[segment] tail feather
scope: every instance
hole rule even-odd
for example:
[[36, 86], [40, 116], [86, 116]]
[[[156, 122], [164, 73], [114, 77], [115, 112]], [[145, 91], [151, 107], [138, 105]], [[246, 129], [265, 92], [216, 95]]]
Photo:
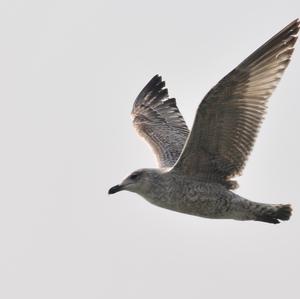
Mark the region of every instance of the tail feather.
[[279, 220], [285, 221], [290, 219], [292, 212], [292, 210], [291, 205], [287, 204], [281, 204], [277, 205], [267, 205], [263, 207], [258, 215], [255, 220], [270, 223], [277, 224], [281, 222]]

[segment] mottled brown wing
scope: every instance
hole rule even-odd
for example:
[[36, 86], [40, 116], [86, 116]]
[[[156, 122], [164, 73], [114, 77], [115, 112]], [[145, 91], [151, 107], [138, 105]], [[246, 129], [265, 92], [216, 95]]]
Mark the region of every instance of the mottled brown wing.
[[236, 68], [226, 76], [214, 87], [209, 91], [198, 108], [191, 133], [182, 154], [174, 167], [174, 171], [178, 171], [187, 175], [197, 176], [203, 180], [220, 182], [231, 188], [229, 178], [241, 174], [255, 141], [256, 136], [266, 111], [266, 103], [279, 81], [291, 58], [299, 29], [299, 19], [291, 23], [281, 31], [259, 48]]
[[169, 98], [168, 91], [165, 87], [165, 82], [156, 74], [143, 89], [135, 100], [132, 111], [133, 121], [134, 126], [139, 134], [147, 141], [154, 151], [155, 153], [160, 167], [172, 167], [175, 163], [180, 155], [188, 135], [189, 131], [181, 114], [176, 104], [176, 100], [173, 98]]

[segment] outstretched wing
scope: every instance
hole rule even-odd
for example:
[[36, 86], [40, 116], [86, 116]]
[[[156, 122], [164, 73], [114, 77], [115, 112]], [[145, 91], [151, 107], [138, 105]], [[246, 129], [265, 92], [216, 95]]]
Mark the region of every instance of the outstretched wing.
[[139, 134], [146, 140], [155, 152], [160, 167], [170, 167], [174, 165], [180, 154], [187, 138], [189, 131], [181, 114], [177, 107], [175, 99], [168, 96], [168, 91], [165, 87], [165, 83], [160, 76], [156, 75], [149, 82], [139, 94], [134, 103], [132, 111], [133, 121], [134, 126]]
[[299, 29], [299, 19], [291, 23], [281, 31], [259, 48], [236, 68], [221, 80], [216, 86], [211, 89], [199, 106], [191, 133], [182, 154], [174, 167], [174, 171], [179, 171], [187, 175], [197, 176], [203, 180], [220, 182], [231, 188], [228, 179], [241, 173], [252, 148], [266, 109], [266, 103], [279, 81], [291, 58]]

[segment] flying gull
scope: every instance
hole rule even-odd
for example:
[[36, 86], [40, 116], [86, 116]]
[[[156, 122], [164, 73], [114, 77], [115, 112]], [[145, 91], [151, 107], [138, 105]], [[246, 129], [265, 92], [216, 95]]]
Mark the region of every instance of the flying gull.
[[133, 123], [137, 131], [150, 145], [154, 151], [158, 160], [159, 168], [137, 170], [124, 179], [122, 183], [111, 188], [109, 194], [124, 190], [135, 192], [143, 197], [152, 204], [175, 211], [208, 218], [221, 219], [250, 220], [277, 223], [290, 218], [292, 210], [290, 204], [272, 204], [253, 202], [230, 191], [237, 188], [239, 184], [231, 178], [241, 174], [255, 141], [255, 139], [267, 108], [266, 104], [290, 61], [299, 29], [300, 22], [297, 18], [260, 47], [213, 87], [204, 98], [198, 108], [192, 129], [189, 130], [177, 106], [174, 98], [169, 98], [165, 83], [158, 75], [154, 76], [139, 94], [134, 103], [132, 111]]

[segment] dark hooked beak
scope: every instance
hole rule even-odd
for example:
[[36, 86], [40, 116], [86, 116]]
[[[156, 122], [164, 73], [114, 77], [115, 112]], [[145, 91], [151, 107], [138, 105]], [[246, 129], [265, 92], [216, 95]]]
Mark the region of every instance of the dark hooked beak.
[[115, 185], [117, 186], [113, 186], [113, 187], [109, 189], [108, 194], [113, 194], [122, 190], [123, 190], [123, 186], [119, 185]]

